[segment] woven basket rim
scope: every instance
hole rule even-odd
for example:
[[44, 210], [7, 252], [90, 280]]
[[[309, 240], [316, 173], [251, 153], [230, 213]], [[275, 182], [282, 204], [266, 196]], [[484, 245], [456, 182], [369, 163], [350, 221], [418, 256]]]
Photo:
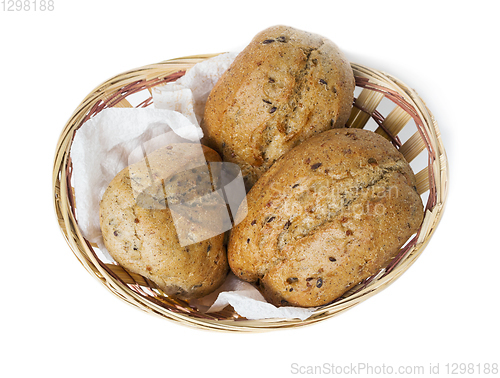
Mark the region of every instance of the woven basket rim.
[[[152, 314], [198, 328], [223, 331], [239, 331], [250, 332], [302, 326], [324, 320], [341, 313], [369, 298], [391, 284], [413, 264], [427, 245], [442, 217], [446, 201], [448, 188], [448, 162], [437, 123], [432, 114], [416, 91], [388, 73], [370, 68], [361, 64], [351, 63], [356, 79], [356, 86], [381, 93], [399, 106], [403, 107], [413, 118], [429, 152], [429, 198], [423, 223], [419, 231], [401, 254], [400, 260], [396, 261], [389, 270], [379, 277], [372, 277], [356, 291], [328, 305], [322, 306], [312, 313], [311, 317], [303, 321], [296, 319], [276, 319], [250, 320], [218, 315], [213, 316], [194, 312], [185, 302], [170, 298], [167, 307], [162, 297], [155, 294], [147, 293], [138, 285], [128, 285], [109, 267], [99, 260], [92, 246], [83, 236], [78, 227], [72, 190], [70, 182], [72, 173], [70, 151], [75, 131], [88, 119], [106, 107], [119, 106], [130, 94], [172, 81], [176, 80], [195, 64], [220, 54], [204, 54], [177, 58], [142, 67], [119, 74], [102, 83], [87, 95], [73, 113], [61, 133], [55, 153], [53, 173], [53, 203], [62, 233], [72, 251], [83, 266], [115, 295], [135, 307]], [[370, 116], [382, 127], [377, 113], [371, 112]], [[149, 106], [147, 101], [137, 107]], [[361, 104], [360, 111], [365, 111]], [[392, 142], [397, 144], [393, 137]]]

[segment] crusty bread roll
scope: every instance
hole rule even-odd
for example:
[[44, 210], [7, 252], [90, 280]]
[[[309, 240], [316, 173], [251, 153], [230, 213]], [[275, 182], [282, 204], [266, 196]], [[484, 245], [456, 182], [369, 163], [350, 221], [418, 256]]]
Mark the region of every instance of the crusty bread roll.
[[334, 43], [318, 35], [283, 26], [275, 26], [260, 32], [236, 58], [230, 67], [217, 82], [207, 100], [202, 126], [205, 135], [203, 142], [221, 154], [224, 161], [236, 163], [241, 167], [247, 189], [251, 187], [264, 172], [281, 156], [292, 148], [313, 135], [332, 128], [344, 127], [351, 112], [355, 84], [353, 72], [347, 59]]
[[340, 296], [350, 288], [385, 267], [406, 241], [419, 227], [423, 218], [422, 200], [416, 191], [414, 175], [404, 157], [384, 138], [370, 131], [355, 129], [335, 129], [320, 134], [302, 143], [283, 156], [262, 176], [247, 195], [248, 216], [232, 230], [228, 247], [228, 258], [231, 269], [240, 279], [257, 284], [267, 300], [276, 305], [291, 305], [309, 307], [327, 304]]
[[[226, 251], [223, 242], [224, 235], [220, 231], [220, 213], [225, 211], [225, 203], [213, 191], [211, 173], [207, 162], [220, 162], [219, 154], [209, 148], [198, 144], [173, 144], [155, 151], [139, 162], [131, 165], [123, 170], [112, 180], [104, 194], [100, 204], [100, 223], [105, 245], [112, 257], [122, 266], [131, 272], [142, 275], [154, 282], [166, 293], [183, 299], [198, 298], [215, 290], [224, 280], [228, 271]], [[189, 241], [181, 244], [180, 239]]]

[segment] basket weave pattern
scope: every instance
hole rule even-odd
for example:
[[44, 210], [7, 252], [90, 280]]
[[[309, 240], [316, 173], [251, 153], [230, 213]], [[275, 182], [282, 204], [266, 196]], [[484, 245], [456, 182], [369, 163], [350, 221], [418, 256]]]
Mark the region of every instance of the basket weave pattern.
[[[144, 311], [184, 324], [206, 329], [230, 331], [253, 331], [306, 325], [332, 317], [362, 302], [389, 285], [412, 265], [425, 248], [442, 216], [447, 193], [448, 168], [446, 156], [437, 124], [429, 110], [415, 91], [391, 75], [357, 64], [352, 64], [357, 88], [362, 91], [356, 97], [347, 127], [365, 128], [370, 119], [376, 123], [375, 132], [389, 139], [410, 162], [423, 153], [427, 153], [427, 166], [416, 172], [417, 190], [426, 200], [424, 221], [415, 236], [401, 249], [396, 257], [387, 267], [358, 285], [332, 303], [318, 308], [308, 320], [283, 319], [249, 320], [242, 318], [229, 307], [219, 313], [205, 314], [190, 306], [187, 302], [167, 296], [146, 278], [128, 272], [118, 265], [104, 263], [98, 257], [93, 246], [82, 235], [78, 226], [72, 183], [72, 168], [70, 152], [75, 131], [88, 119], [108, 107], [133, 107], [127, 96], [146, 91], [146, 99], [134, 107], [146, 107], [152, 104], [151, 88], [176, 80], [197, 63], [216, 55], [202, 55], [175, 59], [129, 71], [112, 78], [99, 86], [86, 97], [71, 116], [60, 136], [55, 156], [53, 174], [53, 197], [57, 218], [64, 237], [75, 255], [86, 269], [113, 293], [126, 302]], [[398, 135], [408, 126], [412, 119], [417, 131], [403, 143]], [[384, 98], [391, 100], [395, 106], [385, 117], [380, 105]]]

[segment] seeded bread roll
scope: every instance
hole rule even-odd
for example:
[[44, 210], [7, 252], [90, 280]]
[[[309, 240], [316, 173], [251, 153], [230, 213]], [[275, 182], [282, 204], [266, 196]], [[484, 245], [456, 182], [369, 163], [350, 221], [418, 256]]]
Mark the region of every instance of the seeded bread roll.
[[238, 56], [230, 67], [217, 82], [207, 100], [202, 126], [205, 136], [203, 141], [222, 155], [223, 160], [239, 164], [246, 184], [249, 189], [265, 171], [284, 153], [313, 135], [332, 128], [344, 127], [351, 112], [355, 84], [353, 72], [347, 59], [333, 42], [318, 35], [283, 26], [275, 26], [260, 32]]
[[423, 219], [423, 207], [421, 199], [416, 191], [414, 175], [404, 157], [384, 138], [370, 131], [355, 129], [337, 129], [327, 131], [304, 142], [283, 156], [259, 180], [247, 195], [248, 216], [232, 230], [228, 247], [228, 261], [235, 275], [246, 281], [256, 283], [268, 301], [278, 306], [285, 305], [312, 307], [327, 304], [340, 296], [354, 285], [374, 274], [390, 262], [404, 243], [419, 227]]
[[[228, 271], [227, 257], [222, 233], [216, 236], [220, 221], [218, 215], [226, 208], [213, 191], [210, 171], [205, 161], [220, 162], [219, 154], [207, 147], [196, 144], [173, 144], [149, 154], [147, 158], [122, 170], [110, 183], [100, 203], [100, 223], [105, 245], [112, 257], [122, 266], [131, 272], [144, 276], [154, 282], [166, 293], [184, 299], [196, 298], [206, 295], [220, 286], [225, 278]], [[188, 244], [181, 244], [180, 240], [188, 240]], [[183, 213], [183, 209], [188, 210], [189, 214]], [[211, 198], [207, 198], [206, 194], [211, 194]], [[171, 208], [176, 205], [175, 212]]]

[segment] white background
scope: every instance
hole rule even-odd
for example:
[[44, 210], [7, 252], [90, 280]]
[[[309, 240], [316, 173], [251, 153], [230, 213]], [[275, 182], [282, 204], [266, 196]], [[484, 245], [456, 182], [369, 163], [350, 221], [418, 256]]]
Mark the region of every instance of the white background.
[[[498, 37], [500, 33], [496, 1], [261, 1], [241, 2], [194, 1], [56, 0], [53, 12], [0, 12], [0, 86], [2, 230], [0, 337], [0, 377], [134, 377], [213, 376], [254, 377], [295, 376], [293, 366], [369, 364], [373, 366], [425, 366], [440, 364], [440, 374], [445, 376], [447, 363], [500, 363], [498, 298], [499, 247], [498, 162], [499, 140]], [[326, 36], [338, 44], [350, 60], [389, 72], [417, 90], [437, 118], [448, 155], [450, 167], [450, 190], [445, 214], [432, 240], [418, 261], [389, 288], [349, 311], [321, 323], [303, 328], [256, 334], [229, 334], [193, 329], [138, 311], [112, 295], [82, 267], [63, 239], [53, 210], [51, 181], [55, 148], [62, 128], [80, 101], [100, 83], [126, 70], [180, 56], [228, 51], [244, 47], [258, 31], [275, 24], [285, 24]]]

